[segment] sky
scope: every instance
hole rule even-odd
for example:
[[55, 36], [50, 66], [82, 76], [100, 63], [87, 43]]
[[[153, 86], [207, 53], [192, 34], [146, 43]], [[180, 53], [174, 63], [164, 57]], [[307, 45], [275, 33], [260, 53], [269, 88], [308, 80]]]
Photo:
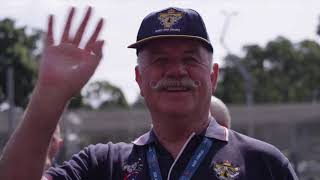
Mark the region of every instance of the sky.
[[75, 21], [73, 25], [73, 30], [75, 30], [83, 16], [86, 8], [90, 5], [95, 9], [86, 32], [87, 38], [100, 17], [105, 18], [105, 25], [99, 39], [105, 39], [105, 45], [103, 50], [104, 56], [90, 82], [101, 80], [106, 80], [121, 88], [125, 95], [129, 103], [134, 102], [139, 93], [139, 88], [135, 81], [134, 68], [136, 64], [136, 55], [134, 50], [126, 48], [128, 45], [135, 42], [138, 29], [143, 18], [152, 11], [160, 10], [169, 7], [174, 7], [191, 8], [199, 12], [203, 18], [215, 51], [214, 56], [214, 60], [223, 66], [223, 58], [227, 53], [221, 45], [219, 40], [222, 34], [223, 28], [227, 14], [234, 14], [231, 19], [225, 38], [225, 42], [232, 53], [240, 55], [244, 53], [242, 47], [249, 44], [258, 44], [263, 46], [269, 41], [281, 36], [285, 37], [296, 43], [302, 40], [307, 39], [315, 40], [320, 43], [320, 39], [316, 34], [316, 27], [320, 21], [320, 0], [10, 0], [0, 0], [0, 19], [7, 18], [11, 18], [15, 20], [18, 27], [27, 26], [29, 31], [33, 28], [45, 30], [47, 18], [49, 14], [55, 14], [55, 39], [59, 38], [64, 25], [68, 9], [72, 6], [76, 7]]

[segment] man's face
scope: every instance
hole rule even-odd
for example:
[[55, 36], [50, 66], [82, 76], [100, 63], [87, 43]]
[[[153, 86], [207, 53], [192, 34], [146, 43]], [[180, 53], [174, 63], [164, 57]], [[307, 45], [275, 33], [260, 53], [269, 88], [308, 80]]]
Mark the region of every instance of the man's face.
[[151, 112], [164, 113], [167, 115], [186, 115], [193, 113], [194, 115], [202, 113], [208, 113], [210, 102], [210, 98], [216, 83], [218, 66], [211, 74], [210, 59], [211, 57], [207, 50], [197, 40], [181, 39], [160, 39], [149, 42], [139, 54], [140, 63], [140, 67], [136, 69], [136, 80], [139, 85], [141, 92]]

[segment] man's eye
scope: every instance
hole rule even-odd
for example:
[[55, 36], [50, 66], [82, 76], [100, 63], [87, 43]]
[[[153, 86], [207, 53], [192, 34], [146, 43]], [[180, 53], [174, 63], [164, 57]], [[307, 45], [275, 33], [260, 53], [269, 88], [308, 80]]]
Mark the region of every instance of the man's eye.
[[167, 63], [167, 59], [163, 58], [157, 58], [159, 59], [155, 59], [153, 62], [153, 64], [162, 65], [166, 64]]
[[184, 61], [185, 64], [199, 64], [199, 61], [197, 59], [193, 58], [185, 58]]

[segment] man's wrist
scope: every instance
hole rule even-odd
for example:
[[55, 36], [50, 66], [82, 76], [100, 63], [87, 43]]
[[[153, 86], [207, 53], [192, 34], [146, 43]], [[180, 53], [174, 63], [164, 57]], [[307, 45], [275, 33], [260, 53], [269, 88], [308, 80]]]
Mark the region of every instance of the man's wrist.
[[45, 87], [37, 85], [34, 90], [32, 95], [32, 99], [37, 99], [45, 103], [50, 103], [51, 105], [55, 105], [54, 104], [66, 106], [71, 98], [73, 96], [68, 95], [65, 93], [63, 93], [63, 90], [58, 88], [52, 87]]

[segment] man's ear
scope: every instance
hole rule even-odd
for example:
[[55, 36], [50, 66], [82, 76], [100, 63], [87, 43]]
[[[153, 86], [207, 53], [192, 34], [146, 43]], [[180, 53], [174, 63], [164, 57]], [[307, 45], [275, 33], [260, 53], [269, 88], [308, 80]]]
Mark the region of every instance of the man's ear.
[[138, 85], [139, 85], [140, 91], [140, 95], [143, 96], [142, 85], [142, 81], [140, 71], [138, 66], [136, 66], [135, 69], [135, 79]]
[[213, 70], [210, 76], [211, 77], [212, 89], [212, 95], [214, 95], [217, 85], [218, 78], [219, 72], [219, 65], [216, 63], [214, 63], [213, 68]]

